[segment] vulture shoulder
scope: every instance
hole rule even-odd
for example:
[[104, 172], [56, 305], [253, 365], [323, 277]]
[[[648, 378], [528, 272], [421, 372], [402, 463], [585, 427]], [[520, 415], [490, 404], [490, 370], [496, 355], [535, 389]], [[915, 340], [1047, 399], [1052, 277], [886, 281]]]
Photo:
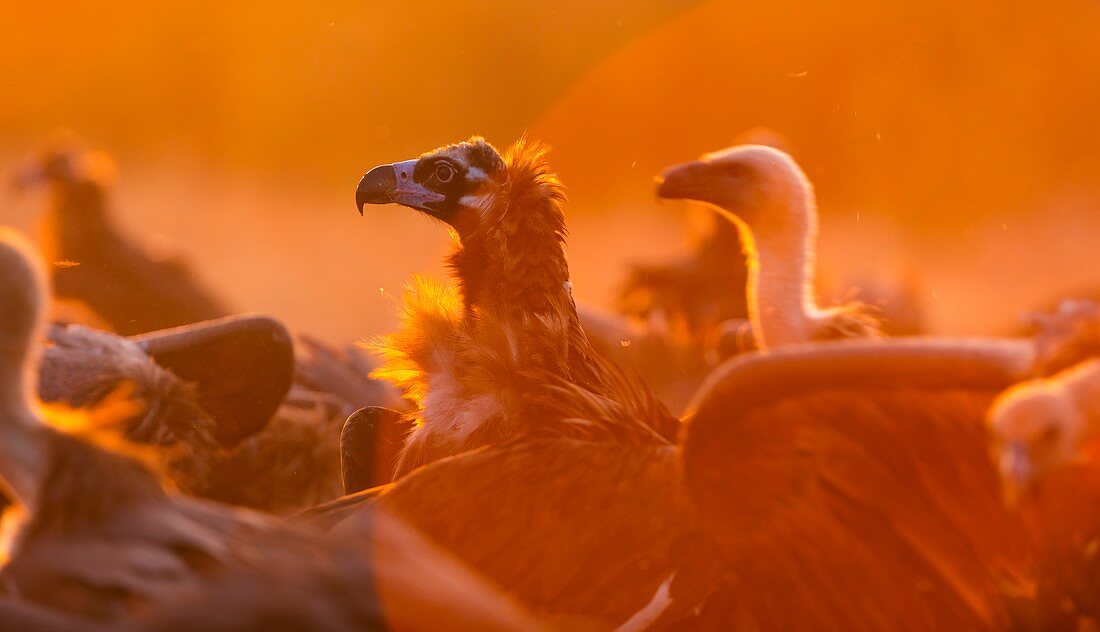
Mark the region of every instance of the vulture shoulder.
[[310, 516], [316, 525], [337, 522], [339, 528], [370, 505], [392, 513], [500, 585], [535, 612], [621, 624], [646, 605], [672, 574], [696, 564], [707, 568], [706, 540], [693, 531], [692, 513], [681, 490], [676, 448], [669, 446], [627, 446], [554, 437], [513, 441], [446, 458], [418, 469], [393, 484], [334, 502], [328, 510]]

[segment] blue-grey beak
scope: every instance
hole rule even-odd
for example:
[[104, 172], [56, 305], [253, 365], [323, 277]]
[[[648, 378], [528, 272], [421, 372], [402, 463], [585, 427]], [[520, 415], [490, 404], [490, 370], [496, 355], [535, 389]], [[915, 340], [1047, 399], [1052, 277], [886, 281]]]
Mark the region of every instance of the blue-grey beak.
[[416, 209], [431, 212], [431, 204], [444, 200], [445, 196], [429, 189], [415, 182], [413, 176], [417, 160], [409, 160], [401, 162], [379, 166], [372, 169], [361, 178], [356, 191], [356, 205], [362, 216], [365, 204], [381, 204], [396, 203]]

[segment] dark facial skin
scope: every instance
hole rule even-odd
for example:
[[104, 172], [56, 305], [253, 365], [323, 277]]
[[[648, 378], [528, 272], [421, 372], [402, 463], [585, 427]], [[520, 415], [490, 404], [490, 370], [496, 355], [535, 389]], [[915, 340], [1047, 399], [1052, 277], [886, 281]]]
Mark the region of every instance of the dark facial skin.
[[416, 159], [376, 167], [363, 176], [357, 188], [356, 203], [362, 215], [365, 204], [378, 204], [397, 203], [418, 210], [458, 228], [459, 219], [465, 209], [462, 198], [481, 194], [484, 187], [492, 185], [495, 176], [503, 170], [503, 162], [494, 149], [482, 140], [474, 140], [442, 148]]

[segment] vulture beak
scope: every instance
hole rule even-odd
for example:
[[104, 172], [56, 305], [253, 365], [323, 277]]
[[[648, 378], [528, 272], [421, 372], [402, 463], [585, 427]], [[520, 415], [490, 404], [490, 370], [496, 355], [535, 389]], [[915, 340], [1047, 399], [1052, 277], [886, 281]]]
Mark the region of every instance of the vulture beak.
[[1011, 509], [1016, 508], [1030, 487], [1033, 468], [1032, 460], [1027, 445], [1021, 441], [1013, 441], [1003, 447], [1000, 456], [1000, 470], [1002, 481], [1002, 490], [1003, 500], [1006, 506]]
[[658, 197], [668, 199], [700, 199], [701, 191], [700, 182], [704, 182], [708, 179], [706, 175], [708, 164], [701, 161], [692, 161], [666, 168], [655, 180]]
[[416, 159], [375, 167], [363, 176], [358, 185], [356, 192], [356, 205], [362, 216], [365, 204], [380, 204], [397, 203], [412, 208], [434, 214], [431, 204], [443, 201], [445, 196], [416, 183], [413, 178], [415, 167], [418, 161]]

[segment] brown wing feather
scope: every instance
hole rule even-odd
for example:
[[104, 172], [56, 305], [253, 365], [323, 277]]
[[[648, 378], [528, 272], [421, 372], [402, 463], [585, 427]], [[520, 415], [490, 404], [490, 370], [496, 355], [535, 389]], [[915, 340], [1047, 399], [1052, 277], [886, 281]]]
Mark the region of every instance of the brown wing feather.
[[668, 446], [639, 448], [562, 439], [543, 439], [479, 450], [436, 462], [407, 476], [378, 497], [379, 506], [397, 515], [539, 611], [622, 622], [649, 601], [660, 584], [676, 569], [687, 563], [685, 552], [701, 539], [690, 530], [691, 514], [681, 493], [679, 469], [674, 449]]
[[996, 629], [1008, 624], [1007, 592], [1021, 589], [1020, 578], [1029, 573], [1032, 555], [1020, 522], [1001, 507], [997, 478], [988, 457], [983, 421], [985, 408], [998, 391], [1023, 375], [1021, 365], [1010, 355], [976, 346], [915, 348], [913, 344], [847, 343], [840, 351], [817, 345], [734, 361], [705, 390], [688, 429], [684, 448], [685, 476], [690, 494], [737, 576], [729, 589], [738, 594], [737, 606], [719, 614], [770, 626], [842, 630], [891, 628], [900, 621], [916, 629]]

